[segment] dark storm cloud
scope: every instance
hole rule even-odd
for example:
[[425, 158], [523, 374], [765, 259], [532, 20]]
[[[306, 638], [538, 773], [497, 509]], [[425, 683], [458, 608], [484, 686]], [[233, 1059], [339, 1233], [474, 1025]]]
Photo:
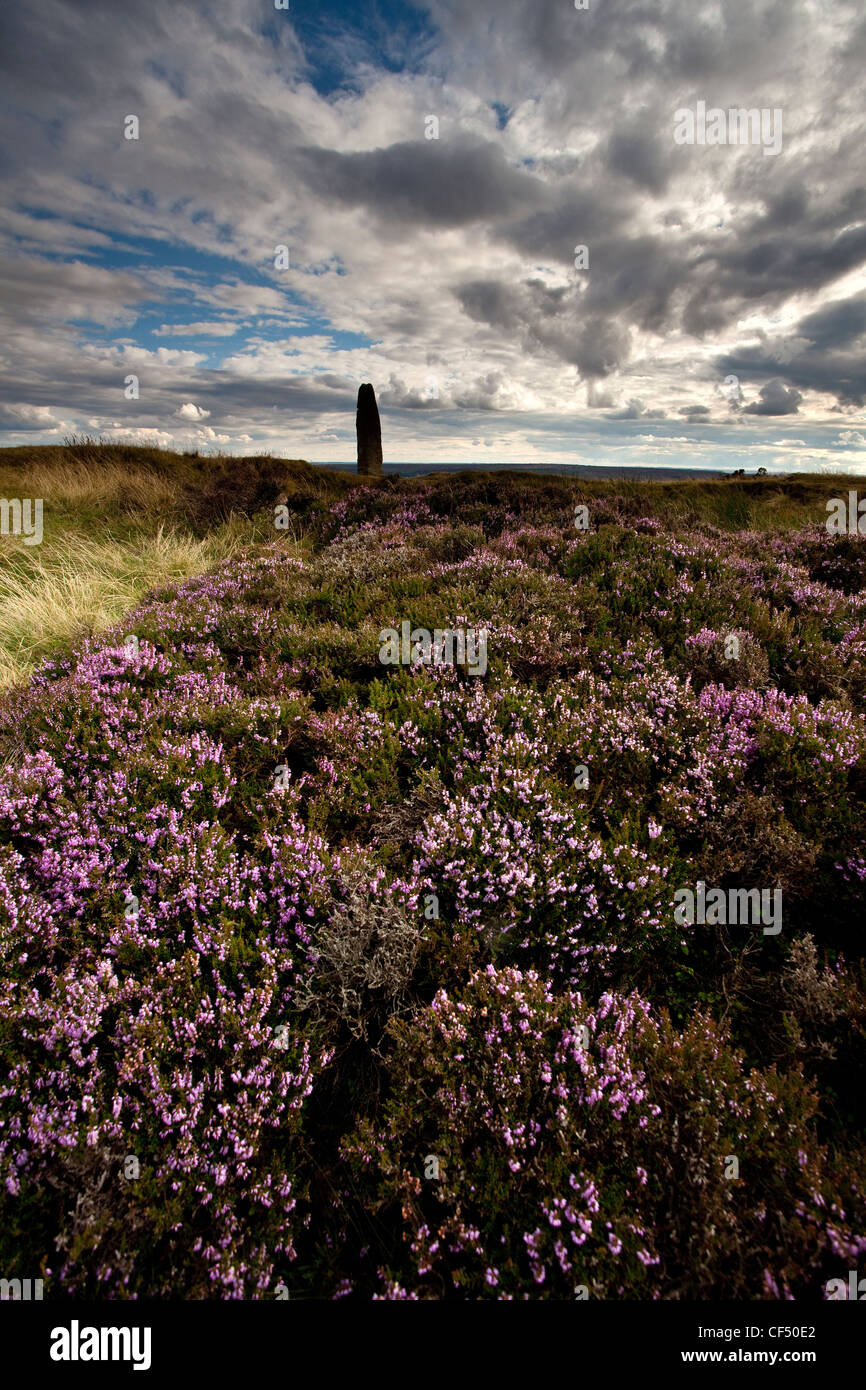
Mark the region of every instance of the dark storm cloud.
[[639, 123], [618, 131], [612, 136], [607, 154], [609, 168], [627, 177], [639, 186], [655, 194], [663, 193], [675, 164], [673, 147], [668, 148], [659, 140], [656, 130]]
[[860, 64], [866, 61], [866, 18], [864, 18], [844, 43], [839, 55], [841, 59]]
[[465, 312], [474, 320], [494, 328], [510, 331], [518, 325], [521, 315], [519, 295], [515, 287], [492, 280], [470, 282], [457, 288], [455, 293]]
[[596, 182], [603, 186], [603, 179], [588, 169], [584, 175], [582, 188], [573, 179], [555, 184], [555, 191], [545, 189], [536, 206], [524, 214], [502, 222], [493, 228], [494, 233], [518, 250], [532, 256], [572, 264], [575, 244], [596, 244], [613, 236], [626, 219], [633, 203], [631, 194], [611, 188], [596, 191]]
[[384, 220], [394, 220], [417, 225], [461, 226], [482, 219], [499, 218], [547, 199], [546, 189], [539, 179], [511, 168], [499, 146], [486, 141], [460, 139], [453, 143], [442, 140], [403, 142], [376, 150], [345, 154], [316, 147], [298, 150], [292, 160], [294, 170], [318, 196], [367, 209]]
[[706, 262], [711, 265], [716, 289], [732, 297], [769, 299], [773, 295], [786, 296], [796, 289], [820, 288], [866, 261], [866, 226], [851, 228], [836, 234], [820, 234], [804, 216], [798, 224], [789, 223], [787, 230], [777, 229], [773, 236], [765, 235], [760, 225], [744, 228], [744, 234], [722, 252], [708, 249], [693, 264], [697, 274]]
[[833, 303], [804, 317], [798, 326], [798, 334], [809, 340], [811, 348], [821, 350], [835, 347], [856, 346], [862, 353], [866, 344], [866, 294], [861, 296]]
[[766, 198], [766, 211], [757, 225], [769, 231], [788, 230], [806, 216], [809, 205], [809, 191], [800, 179], [793, 179], [780, 189], [768, 191]]
[[783, 370], [786, 382], [804, 390], [825, 392], [835, 397], [840, 405], [861, 408], [866, 402], [866, 360], [862, 352], [829, 351], [803, 352], [780, 363], [778, 354], [774, 356], [764, 350], [751, 348], [724, 357], [719, 364], [721, 372], [737, 374], [743, 382], [759, 381]]
[[798, 407], [802, 399], [801, 393], [793, 388], [788, 388], [778, 379], [773, 379], [760, 389], [760, 401], [754, 402], [742, 409], [744, 414], [778, 416], [798, 413]]
[[788, 44], [796, 39], [810, 20], [809, 7], [800, 0], [741, 0], [735, 5], [719, 6], [709, 14], [704, 7], [681, 4], [675, 1], [664, 6], [671, 24], [666, 29], [666, 42], [662, 67], [669, 80], [703, 81], [738, 78], [751, 88], [755, 81], [772, 84], [784, 66]]
[[535, 279], [517, 286], [493, 280], [468, 282], [456, 288], [455, 295], [468, 316], [496, 333], [516, 334], [528, 350], [541, 349], [578, 369], [585, 379], [595, 379], [608, 375], [627, 354], [628, 332], [614, 320], [588, 311], [585, 300], [576, 287], [550, 287]]
[[616, 237], [596, 248], [586, 297], [589, 306], [594, 312], [619, 316], [625, 321], [652, 332], [664, 332], [676, 325], [677, 319], [673, 296], [682, 286], [684, 269], [689, 263], [684, 257], [683, 248], [660, 236], [634, 236], [630, 238]]
[[[718, 364], [723, 373], [734, 373], [746, 381], [770, 381], [779, 377], [781, 368], [786, 381], [799, 390], [828, 392], [842, 405], [860, 407], [866, 400], [866, 294], [832, 303], [802, 318], [791, 336], [772, 347], [762, 345], [726, 355]], [[762, 414], [789, 413], [757, 407], [749, 413]]]

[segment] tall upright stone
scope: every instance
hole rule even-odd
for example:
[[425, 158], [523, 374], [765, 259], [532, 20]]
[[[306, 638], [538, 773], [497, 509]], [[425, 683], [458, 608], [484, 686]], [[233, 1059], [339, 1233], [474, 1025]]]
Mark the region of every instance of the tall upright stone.
[[380, 419], [373, 384], [365, 383], [359, 387], [356, 418], [358, 474], [364, 475], [381, 476], [383, 459], [381, 440], [381, 430]]

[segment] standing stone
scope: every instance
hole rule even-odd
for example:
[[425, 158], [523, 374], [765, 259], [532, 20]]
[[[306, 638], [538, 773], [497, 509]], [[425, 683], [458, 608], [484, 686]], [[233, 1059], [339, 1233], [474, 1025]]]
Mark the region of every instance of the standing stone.
[[373, 385], [366, 383], [359, 387], [356, 417], [358, 474], [365, 475], [381, 476], [383, 458], [381, 440], [381, 426]]

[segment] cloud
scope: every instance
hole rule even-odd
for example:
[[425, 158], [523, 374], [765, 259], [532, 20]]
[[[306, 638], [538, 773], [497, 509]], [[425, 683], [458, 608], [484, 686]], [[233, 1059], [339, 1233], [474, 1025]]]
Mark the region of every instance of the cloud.
[[42, 406], [25, 403], [7, 403], [0, 408], [6, 423], [18, 428], [23, 427], [42, 430], [46, 429], [53, 430], [62, 425], [62, 420], [55, 415], [53, 409], [47, 406]]
[[455, 288], [455, 295], [464, 311], [471, 319], [499, 333], [513, 333], [526, 349], [541, 349], [551, 356], [578, 368], [581, 376], [591, 379], [607, 376], [624, 358], [628, 347], [627, 332], [612, 319], [587, 313], [583, 297], [575, 286], [552, 286], [539, 279], [531, 279], [518, 286], [487, 279], [468, 282]]
[[609, 414], [607, 418], [613, 420], [628, 420], [661, 419], [666, 417], [666, 412], [660, 408], [646, 407], [640, 399], [630, 399], [626, 406]]
[[654, 194], [662, 194], [674, 169], [675, 146], [659, 140], [652, 118], [648, 121], [637, 117], [630, 125], [615, 132], [611, 137], [607, 153], [608, 164], [611, 170], [627, 177], [640, 187]]
[[227, 337], [236, 335], [243, 325], [221, 320], [213, 320], [184, 324], [163, 324], [159, 328], [152, 330], [154, 336], [206, 336]]
[[[579, 434], [588, 457], [632, 446], [634, 421], [670, 418], [706, 425], [694, 447], [707, 460], [761, 440], [762, 418], [794, 414], [814, 454], [866, 405], [866, 195], [861, 172], [862, 113], [856, 77], [866, 44], [856, 6], [819, 10], [802, 0], [743, 0], [740, 6], [695, 7], [690, 0], [614, 0], [587, 10], [534, 0], [442, 0], [379, 12], [320, 4], [280, 13], [239, 0], [119, 7], [110, 0], [11, 6], [5, 18], [3, 98], [9, 135], [0, 156], [0, 417], [10, 438], [109, 420], [128, 430], [211, 429], [223, 443], [326, 453], [353, 415], [358, 382], [376, 381], [390, 442], [410, 457], [462, 447], [483, 412], [503, 457], [571, 448]], [[775, 161], [750, 148], [674, 146], [673, 111], [703, 96], [715, 104], [784, 107], [784, 153]], [[746, 385], [753, 404], [713, 420], [711, 382], [734, 373]], [[122, 139], [126, 113], [140, 115], [140, 141]], [[139, 399], [125, 400], [124, 378], [139, 375]], [[575, 270], [574, 246], [589, 246], [589, 268]], [[425, 117], [438, 115], [439, 140], [424, 139]], [[290, 247], [290, 268], [276, 270], [275, 246]], [[201, 353], [168, 345], [190, 338]]]
[[587, 388], [587, 405], [593, 409], [599, 409], [612, 408], [615, 404], [613, 395], [608, 391], [598, 388], [593, 381], [589, 381]]
[[139, 276], [130, 272], [111, 270], [79, 261], [63, 262], [35, 256], [0, 253], [0, 296], [4, 317], [20, 325], [26, 323], [41, 325], [59, 320], [86, 320], [101, 327], [114, 328], [133, 324], [137, 316], [137, 307], [147, 296], [147, 288]]
[[480, 140], [467, 140], [465, 136], [446, 142], [441, 140], [401, 142], [387, 148], [346, 154], [338, 151], [309, 147], [296, 151], [291, 160], [294, 174], [320, 197], [363, 208], [381, 222], [459, 227], [484, 219], [496, 218], [528, 208], [546, 196], [546, 186], [539, 180], [510, 166], [500, 146]]
[[745, 414], [778, 416], [798, 413], [798, 407], [803, 398], [800, 392], [793, 388], [787, 388], [779, 379], [773, 379], [760, 389], [760, 400], [742, 408]]

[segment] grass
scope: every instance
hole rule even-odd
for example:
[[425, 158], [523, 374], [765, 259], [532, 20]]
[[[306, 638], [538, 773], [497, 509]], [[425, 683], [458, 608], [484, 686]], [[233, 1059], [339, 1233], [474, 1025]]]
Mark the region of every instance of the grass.
[[148, 590], [171, 581], [188, 578], [236, 555], [247, 540], [239, 527], [227, 524], [202, 540], [182, 531], [168, 530], [160, 523], [152, 534], [144, 527], [123, 538], [86, 534], [72, 527], [53, 537], [50, 547], [24, 547], [22, 541], [5, 538], [0, 576], [0, 688], [20, 683], [45, 658], [66, 644], [108, 628], [121, 619]]
[[[43, 542], [36, 547], [13, 535], [0, 537], [0, 689], [26, 681], [40, 661], [81, 639], [112, 626], [151, 589], [201, 573], [239, 553], [244, 547], [273, 537], [272, 519], [263, 507], [278, 496], [340, 489], [340, 482], [322, 478], [303, 460], [209, 458], [75, 438], [64, 446], [0, 450], [0, 496], [43, 498]], [[300, 543], [303, 537], [295, 519], [294, 540]]]

